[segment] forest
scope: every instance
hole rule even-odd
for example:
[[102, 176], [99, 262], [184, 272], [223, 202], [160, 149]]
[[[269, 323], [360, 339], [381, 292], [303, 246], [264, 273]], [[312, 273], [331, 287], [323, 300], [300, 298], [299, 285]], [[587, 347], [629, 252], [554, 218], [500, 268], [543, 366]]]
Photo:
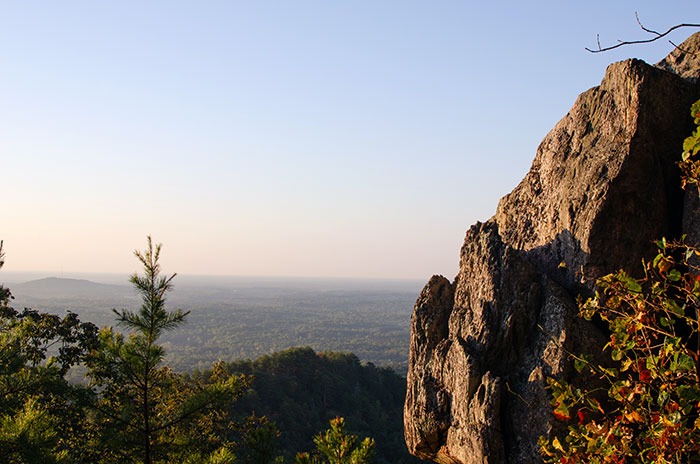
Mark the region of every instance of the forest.
[[408, 454], [403, 438], [403, 405], [406, 388], [405, 379], [388, 368], [379, 368], [370, 363], [362, 364], [354, 354], [337, 352], [317, 353], [309, 348], [294, 348], [270, 355], [265, 355], [254, 361], [239, 361], [227, 365], [229, 371], [252, 377], [250, 389], [236, 403], [233, 408], [236, 417], [247, 417], [253, 414], [265, 416], [276, 425], [279, 435], [275, 445], [287, 463], [297, 450], [308, 450], [314, 447], [310, 437], [327, 426], [329, 420], [335, 417], [344, 417], [349, 430], [358, 436], [371, 437], [375, 440], [376, 446], [373, 462], [378, 464], [422, 462]]
[[[389, 367], [378, 367], [349, 352], [315, 351], [311, 347], [293, 348], [264, 355], [255, 359], [217, 361], [202, 367], [203, 362], [182, 362], [176, 370], [167, 351], [188, 333], [186, 323], [196, 312], [172, 308], [168, 298], [176, 275], [162, 276], [159, 263], [160, 245], [154, 245], [149, 237], [146, 249], [135, 252], [143, 267], [143, 274], [136, 273], [129, 279], [138, 297], [121, 301], [121, 305], [140, 309], [114, 309], [111, 313], [112, 323], [99, 326], [71, 310], [60, 314], [25, 307], [17, 311], [10, 288], [0, 287], [0, 450], [0, 462], [15, 463], [233, 463], [291, 463], [354, 462], [395, 463], [420, 462], [408, 454], [403, 438], [402, 409], [405, 396], [405, 379]], [[339, 326], [329, 337], [340, 337], [356, 328], [351, 315], [338, 311], [332, 320]], [[279, 326], [295, 327], [289, 318], [278, 322]], [[61, 282], [49, 281], [42, 284], [46, 290]], [[60, 288], [54, 288], [58, 296], [54, 304], [61, 300]], [[339, 293], [329, 292], [329, 299], [338, 298]], [[391, 326], [391, 321], [376, 330]], [[72, 282], [83, 287], [86, 282]]]
[[[190, 372], [195, 369], [204, 369], [217, 359], [227, 361], [250, 359], [298, 346], [308, 346], [318, 351], [334, 351], [353, 352], [362, 360], [379, 366], [390, 367], [402, 375], [406, 373], [411, 310], [422, 285], [419, 281], [353, 281], [326, 279], [198, 278], [178, 275], [168, 299], [169, 306], [191, 310], [184, 324], [164, 334], [161, 341], [166, 350], [167, 363], [177, 372]], [[68, 310], [101, 327], [115, 324], [112, 309], [129, 308], [139, 304], [138, 296], [124, 277], [111, 277], [110, 284], [70, 278], [45, 278], [11, 283], [15, 307], [38, 308], [56, 314], [64, 314]]]

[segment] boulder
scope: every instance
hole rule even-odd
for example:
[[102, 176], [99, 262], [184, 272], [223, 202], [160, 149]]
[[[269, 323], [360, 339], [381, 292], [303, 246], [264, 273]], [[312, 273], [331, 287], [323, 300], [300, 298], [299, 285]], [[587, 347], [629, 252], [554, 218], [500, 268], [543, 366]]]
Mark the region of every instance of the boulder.
[[596, 327], [578, 318], [576, 297], [591, 292], [598, 277], [621, 268], [639, 273], [641, 260], [655, 253], [653, 241], [661, 236], [678, 237], [685, 233], [698, 238], [699, 200], [681, 191], [677, 166], [682, 143], [693, 127], [689, 106], [700, 97], [700, 54], [687, 54], [700, 49], [700, 34], [694, 35], [656, 66], [634, 59], [610, 65], [600, 85], [581, 94], [570, 111], [541, 142], [531, 168], [519, 185], [499, 202], [495, 215], [488, 222], [475, 224], [467, 232], [461, 252], [459, 272], [453, 282], [441, 276], [432, 277], [419, 297], [412, 315], [408, 386], [404, 418], [408, 450], [422, 459], [448, 464], [541, 462], [537, 439], [559, 425], [553, 420], [546, 384], [547, 377], [572, 377], [569, 352], [599, 353], [605, 338]]

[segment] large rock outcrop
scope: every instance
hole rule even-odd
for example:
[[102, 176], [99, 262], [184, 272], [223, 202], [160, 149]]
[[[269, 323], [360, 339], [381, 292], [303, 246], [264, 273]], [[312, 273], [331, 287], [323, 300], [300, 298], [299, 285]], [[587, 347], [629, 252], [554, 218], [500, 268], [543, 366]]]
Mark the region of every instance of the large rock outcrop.
[[571, 110], [542, 141], [529, 173], [512, 192], [501, 200], [493, 219], [470, 227], [460, 254], [460, 270], [453, 283], [441, 276], [432, 277], [418, 298], [412, 318], [408, 387], [405, 409], [405, 433], [409, 450], [418, 457], [444, 464], [541, 462], [536, 439], [554, 428], [545, 385], [547, 376], [571, 376], [567, 352], [597, 352], [605, 339], [594, 326], [577, 318], [576, 296], [592, 290], [596, 278], [620, 268], [640, 270], [640, 260], [654, 252], [652, 241], [660, 236], [675, 237], [687, 232], [697, 237], [698, 211], [698, 202], [681, 191], [676, 164], [683, 141], [693, 127], [688, 107], [700, 97], [700, 54], [692, 55], [692, 50], [700, 50], [700, 34], [695, 34], [656, 67], [635, 59], [609, 65], [601, 85], [581, 94]]

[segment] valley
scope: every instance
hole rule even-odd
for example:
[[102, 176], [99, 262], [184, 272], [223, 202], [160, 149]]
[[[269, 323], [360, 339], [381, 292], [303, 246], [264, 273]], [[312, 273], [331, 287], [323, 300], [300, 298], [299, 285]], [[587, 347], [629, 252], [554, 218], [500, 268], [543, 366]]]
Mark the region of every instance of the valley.
[[[209, 367], [216, 360], [230, 361], [256, 358], [293, 347], [308, 346], [317, 351], [353, 352], [361, 361], [392, 369], [404, 376], [406, 371], [411, 310], [422, 285], [420, 281], [267, 278], [176, 276], [174, 289], [168, 299], [168, 307], [190, 311], [186, 323], [163, 336], [162, 343], [166, 350], [168, 364], [181, 373]], [[12, 305], [17, 308], [27, 307], [57, 314], [69, 311], [77, 313], [82, 321], [90, 321], [101, 327], [115, 325], [113, 309], [138, 309], [139, 300], [125, 276], [79, 276], [68, 278], [37, 278], [23, 282], [28, 276], [5, 273], [5, 285], [10, 288], [15, 298]]]

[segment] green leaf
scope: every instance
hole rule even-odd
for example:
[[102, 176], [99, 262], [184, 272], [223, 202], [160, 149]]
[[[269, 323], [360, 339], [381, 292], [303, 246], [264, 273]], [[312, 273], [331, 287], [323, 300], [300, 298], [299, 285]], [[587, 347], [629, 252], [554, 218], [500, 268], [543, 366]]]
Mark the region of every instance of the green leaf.
[[668, 274], [668, 279], [675, 282], [680, 280], [682, 276], [681, 277], [681, 273], [676, 269], [672, 269]]
[[684, 141], [683, 146], [684, 152], [691, 152], [695, 151], [696, 154], [697, 152], [697, 148], [699, 144], [699, 142], [697, 136], [697, 132], [692, 135], [693, 136], [687, 137]]
[[589, 366], [590, 362], [587, 356], [583, 355], [573, 360], [575, 361], [574, 362], [574, 366], [577, 372], [580, 373]]
[[641, 292], [642, 288], [637, 280], [625, 274], [621, 273], [620, 272], [619, 277], [620, 281], [632, 292], [637, 293]]
[[622, 361], [620, 369], [621, 372], [626, 372], [632, 366], [634, 362], [632, 359], [628, 358], [627, 358]]
[[615, 361], [620, 361], [622, 357], [622, 352], [620, 349], [616, 348], [612, 350], [611, 355], [611, 359]]
[[652, 355], [646, 358], [646, 360], [645, 365], [646, 369], [652, 372], [656, 372], [658, 363], [659, 363], [658, 356], [654, 356]]
[[666, 300], [665, 305], [666, 309], [672, 313], [677, 316], [682, 317], [684, 316], [684, 310], [673, 300]]
[[594, 398], [587, 398], [587, 402], [592, 409], [599, 412], [604, 414], [605, 411], [604, 411], [599, 402], [599, 401]]
[[676, 370], [691, 371], [695, 369], [695, 363], [691, 357], [684, 353], [678, 353], [676, 357]]

